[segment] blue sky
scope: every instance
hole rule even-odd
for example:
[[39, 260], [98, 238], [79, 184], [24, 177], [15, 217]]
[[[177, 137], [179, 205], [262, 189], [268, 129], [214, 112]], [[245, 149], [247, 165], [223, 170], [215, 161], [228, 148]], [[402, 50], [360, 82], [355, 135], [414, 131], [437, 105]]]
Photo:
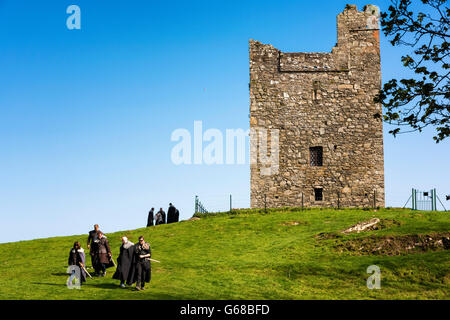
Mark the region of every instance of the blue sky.
[[[236, 208], [249, 206], [249, 165], [174, 165], [171, 161], [171, 133], [178, 128], [193, 130], [194, 120], [202, 120], [204, 129], [248, 128], [249, 91], [248, 40], [255, 39], [284, 51], [329, 52], [336, 42], [336, 15], [343, 10], [347, 1], [142, 1], [42, 1], [0, 0], [0, 242], [14, 241], [44, 237], [87, 233], [95, 222], [106, 232], [143, 227], [150, 206], [166, 208], [171, 201], [181, 210], [181, 219], [189, 218], [193, 214], [194, 197], [197, 193], [207, 208], [226, 208], [232, 193]], [[386, 206], [403, 206], [413, 186], [422, 189], [437, 188], [440, 199], [450, 192], [449, 141], [435, 145], [428, 130], [423, 133], [393, 137], [385, 133]], [[405, 48], [394, 48], [381, 36], [383, 82], [406, 73], [399, 63], [400, 56], [406, 53]], [[81, 9], [81, 30], [68, 30], [66, 7], [76, 3]], [[373, 3], [387, 10], [388, 0]], [[360, 9], [369, 2], [353, 1]]]

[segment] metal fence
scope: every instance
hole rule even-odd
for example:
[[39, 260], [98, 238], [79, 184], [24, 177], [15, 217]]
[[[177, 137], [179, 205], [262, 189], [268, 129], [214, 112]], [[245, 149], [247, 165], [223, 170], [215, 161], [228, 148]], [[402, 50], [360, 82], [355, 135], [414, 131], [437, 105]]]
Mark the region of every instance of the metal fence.
[[195, 198], [194, 209], [195, 213], [221, 212], [231, 211], [234, 209], [250, 208], [250, 198], [243, 196], [235, 196], [231, 194], [204, 194], [202, 195], [196, 195]]
[[420, 191], [413, 188], [411, 194], [411, 195], [403, 207], [405, 208], [407, 204], [411, 201], [411, 210], [433, 211], [437, 211], [437, 199], [446, 212], [445, 207], [438, 196], [437, 197], [436, 189], [432, 189], [428, 191]]
[[[199, 196], [196, 194], [194, 207], [195, 213], [222, 212], [232, 211], [234, 209], [250, 208], [250, 196], [237, 196], [230, 194], [203, 194]], [[411, 195], [403, 207], [404, 208], [411, 202], [411, 210], [438, 211], [438, 202], [445, 211], [447, 211], [444, 205], [437, 194], [436, 189], [432, 189], [428, 191], [420, 191], [416, 189], [412, 189]], [[373, 208], [377, 208], [377, 194], [375, 190], [373, 192], [365, 194], [368, 206]], [[336, 193], [335, 203], [333, 207], [338, 208], [342, 208], [342, 199], [340, 192]], [[307, 207], [304, 194], [300, 192], [299, 197], [301, 200], [301, 207], [302, 209]], [[267, 201], [266, 195], [264, 195], [264, 208], [269, 208]]]

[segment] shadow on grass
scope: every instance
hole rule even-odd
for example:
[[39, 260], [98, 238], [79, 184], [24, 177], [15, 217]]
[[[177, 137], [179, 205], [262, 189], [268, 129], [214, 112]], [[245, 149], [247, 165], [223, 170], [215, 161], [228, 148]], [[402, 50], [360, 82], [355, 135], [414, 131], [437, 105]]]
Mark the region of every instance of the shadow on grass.
[[56, 286], [61, 287], [65, 287], [68, 285], [65, 283], [60, 284], [52, 283], [42, 283], [34, 282], [32, 284], [41, 285]]
[[[144, 291], [135, 291], [135, 284], [131, 286], [127, 286], [126, 288], [121, 288], [117, 282], [117, 284], [113, 283], [89, 283], [84, 285], [85, 287], [105, 289], [108, 290], [117, 290], [117, 292], [125, 292], [133, 294], [133, 296], [125, 296], [129, 299], [142, 299], [149, 300], [147, 299], [166, 300], [193, 300], [192, 296], [187, 295], [173, 294], [157, 292], [152, 291], [154, 289], [151, 285], [147, 284]], [[118, 297], [112, 299], [119, 299], [119, 295]], [[215, 297], [211, 297], [208, 299], [212, 299]]]
[[120, 284], [108, 283], [88, 283], [84, 285], [87, 287], [92, 287], [104, 289], [115, 290], [115, 289], [120, 290], [124, 290], [132, 288], [132, 287], [121, 288], [119, 285]]

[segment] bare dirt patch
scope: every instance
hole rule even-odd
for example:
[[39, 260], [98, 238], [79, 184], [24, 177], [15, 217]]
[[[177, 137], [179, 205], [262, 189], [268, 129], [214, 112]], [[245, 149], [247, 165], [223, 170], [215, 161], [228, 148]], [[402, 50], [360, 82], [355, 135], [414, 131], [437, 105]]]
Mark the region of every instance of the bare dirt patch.
[[340, 238], [343, 236], [336, 233], [320, 233], [315, 236], [316, 239], [320, 240], [335, 239]]
[[419, 235], [387, 236], [378, 237], [374, 236], [344, 241], [335, 246], [338, 251], [343, 252], [353, 252], [360, 255], [397, 255], [433, 251], [446, 250], [450, 249], [450, 233], [437, 233], [426, 235]]
[[394, 227], [400, 226], [402, 223], [396, 220], [388, 219], [381, 219], [379, 223], [378, 224], [374, 226], [372, 230], [380, 230], [389, 228]]

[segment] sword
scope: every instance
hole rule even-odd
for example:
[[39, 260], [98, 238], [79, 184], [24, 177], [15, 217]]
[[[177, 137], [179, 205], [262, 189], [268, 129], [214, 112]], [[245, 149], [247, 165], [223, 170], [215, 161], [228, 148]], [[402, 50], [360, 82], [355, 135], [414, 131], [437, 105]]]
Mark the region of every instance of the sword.
[[91, 279], [92, 277], [89, 273], [84, 266], [82, 268]]
[[160, 261], [153, 259], [150, 258], [150, 260], [155, 262], [160, 263]]

